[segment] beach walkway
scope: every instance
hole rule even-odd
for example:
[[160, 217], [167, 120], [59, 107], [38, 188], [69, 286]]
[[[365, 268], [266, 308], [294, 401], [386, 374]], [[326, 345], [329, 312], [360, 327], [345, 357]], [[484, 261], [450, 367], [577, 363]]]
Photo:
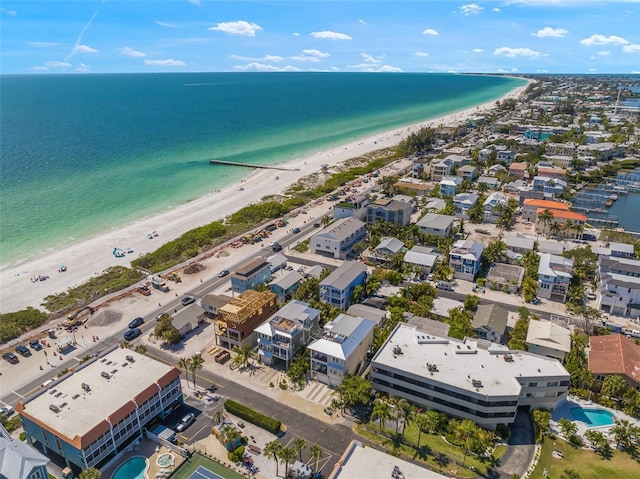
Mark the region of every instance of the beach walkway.
[[270, 169], [284, 171], [300, 171], [300, 168], [290, 168], [278, 166], [270, 165], [253, 164], [249, 163], [241, 162], [235, 162], [223, 160], [209, 159], [210, 164], [218, 165], [237, 166], [250, 168], [265, 169]]

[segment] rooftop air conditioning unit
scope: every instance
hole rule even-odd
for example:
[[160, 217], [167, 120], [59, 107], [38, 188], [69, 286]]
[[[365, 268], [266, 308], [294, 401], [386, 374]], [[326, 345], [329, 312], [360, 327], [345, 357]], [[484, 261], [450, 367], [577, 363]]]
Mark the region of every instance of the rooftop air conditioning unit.
[[59, 412], [59, 410], [58, 406], [57, 406], [53, 404], [49, 405], [49, 408], [52, 412], [57, 413]]
[[89, 392], [90, 392], [90, 386], [86, 383], [82, 383], [81, 386], [84, 391]]
[[109, 373], [103, 371], [102, 373], [101, 371], [101, 376], [106, 379], [109, 379], [110, 377]]
[[129, 355], [127, 357], [126, 355], [126, 360], [132, 363], [135, 361], [133, 357], [134, 356]]

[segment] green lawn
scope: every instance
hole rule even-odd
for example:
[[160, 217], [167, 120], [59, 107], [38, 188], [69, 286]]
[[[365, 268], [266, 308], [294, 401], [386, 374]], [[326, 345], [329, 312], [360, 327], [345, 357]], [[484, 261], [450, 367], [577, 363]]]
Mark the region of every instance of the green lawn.
[[[530, 479], [543, 479], [543, 471], [546, 467], [549, 479], [558, 479], [566, 468], [574, 469], [583, 479], [595, 478], [602, 479], [612, 478], [619, 479], [637, 479], [640, 475], [640, 462], [627, 453], [613, 449], [611, 459], [603, 459], [593, 451], [574, 448], [565, 441], [558, 439], [545, 438], [539, 463]], [[563, 455], [564, 459], [557, 459], [552, 456], [552, 450], [559, 450]]]
[[245, 479], [245, 477], [201, 455], [196, 453], [189, 459], [184, 462], [180, 466], [170, 477], [172, 479], [188, 479], [191, 474], [200, 466], [202, 466], [212, 472], [217, 474], [225, 479]]
[[[379, 424], [375, 422], [358, 426], [357, 433], [385, 447], [390, 454], [401, 455], [423, 462], [427, 468], [446, 475], [455, 471], [456, 477], [463, 478], [470, 478], [475, 477], [479, 474], [485, 474], [491, 468], [493, 463], [503, 455], [506, 450], [506, 446], [501, 446], [496, 449], [493, 458], [482, 460], [471, 453], [466, 456], [465, 467], [461, 466], [464, 459], [464, 450], [446, 442], [438, 435], [434, 435], [423, 432], [420, 439], [421, 452], [409, 445], [396, 443], [390, 438], [379, 434]], [[405, 431], [405, 441], [413, 444], [417, 444], [418, 433], [417, 429], [413, 424], [409, 424]], [[395, 431], [387, 430], [388, 435], [394, 436]], [[472, 471], [468, 467], [474, 467], [476, 472]]]

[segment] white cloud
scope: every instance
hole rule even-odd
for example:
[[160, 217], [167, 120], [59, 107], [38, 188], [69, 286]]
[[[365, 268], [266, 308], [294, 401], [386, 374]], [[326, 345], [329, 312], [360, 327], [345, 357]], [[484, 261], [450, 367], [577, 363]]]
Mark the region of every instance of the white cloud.
[[381, 67], [380, 66], [379, 72], [403, 72], [402, 68], [390, 66], [389, 65], [385, 65]]
[[[610, 54], [610, 52], [608, 51], [600, 51], [596, 53], [601, 56], [606, 56]], [[626, 48], [625, 46], [623, 49]]]
[[299, 61], [320, 62], [320, 59], [324, 58], [328, 58], [331, 54], [324, 52], [322, 52], [316, 49], [306, 49], [302, 51], [302, 55], [295, 56], [291, 57], [292, 60]]
[[29, 70], [36, 71], [47, 71], [50, 69], [45, 66], [34, 66], [29, 68], [31, 69]]
[[640, 52], [640, 44], [631, 44], [623, 46], [623, 52], [628, 53], [635, 53]]
[[282, 67], [277, 67], [273, 65], [262, 64], [258, 62], [253, 62], [246, 65], [238, 65], [234, 67], [237, 70], [241, 70], [245, 71], [252, 70], [250, 71], [271, 72], [279, 72], [283, 71], [290, 72], [294, 72], [301, 71], [299, 68], [289, 65]]
[[300, 33], [298, 32], [294, 32], [293, 35], [296, 36], [300, 36]]
[[54, 42], [28, 42], [28, 46], [38, 48], [47, 48], [59, 46], [61, 44]]
[[166, 22], [160, 21], [155, 21], [156, 24], [163, 27], [168, 28], [178, 28], [178, 26], [174, 24]]
[[59, 61], [47, 61], [46, 63], [45, 61], [45, 66], [51, 68], [67, 68], [72, 66], [69, 62]]
[[186, 66], [185, 62], [179, 60], [169, 59], [159, 60], [155, 60], [145, 59], [144, 64], [148, 66], [154, 66], [173, 67], [177, 67]]
[[261, 31], [264, 29], [262, 27], [254, 23], [250, 23], [242, 20], [241, 21], [229, 22], [225, 22], [219, 23], [215, 26], [207, 29], [213, 31], [220, 31], [229, 35], [246, 36], [250, 37], [254, 37], [257, 31]]
[[83, 63], [80, 63], [75, 69], [75, 71], [80, 72], [86, 72], [90, 71], [90, 66]]
[[363, 25], [367, 25], [366, 21], [362, 19], [359, 19], [358, 22]]
[[422, 32], [425, 35], [430, 35], [435, 36], [439, 35], [439, 32], [433, 29], [427, 29]]
[[381, 62], [384, 57], [384, 55], [377, 57], [364, 53], [360, 53], [363, 58], [363, 59], [366, 64], [372, 64], [376, 65], [381, 63]]
[[591, 36], [580, 41], [580, 43], [586, 46], [602, 45], [611, 44], [623, 45], [627, 45], [631, 42], [621, 37], [617, 36], [611, 36], [607, 37], [603, 35], [599, 34], [595, 34]]
[[544, 69], [539, 69], [537, 70], [536, 71], [536, 72], [541, 73], [548, 73], [548, 70]]
[[492, 9], [492, 12], [499, 12], [501, 11], [500, 8], [496, 7]]
[[341, 40], [352, 40], [352, 37], [346, 34], [330, 31], [322, 31], [320, 32], [311, 32], [311, 36], [318, 39]]
[[540, 38], [547, 37], [555, 37], [559, 38], [562, 37], [568, 33], [567, 29], [560, 28], [544, 27], [543, 29], [539, 30], [535, 33], [532, 33], [532, 35]]
[[478, 48], [476, 48], [472, 50], [473, 52], [477, 53], [481, 53], [485, 50]]
[[267, 55], [258, 58], [254, 57], [247, 57], [236, 55], [232, 55], [229, 57], [235, 60], [253, 62], [262, 62], [260, 61], [279, 62], [285, 59], [280, 56], [267, 54]]
[[415, 54], [415, 56], [420, 57], [427, 57], [429, 54], [425, 52], [419, 51], [418, 50]]
[[307, 49], [302, 51], [304, 55], [309, 56], [317, 57], [318, 58], [326, 58], [330, 56], [330, 54], [325, 52], [322, 52], [316, 49]]
[[201, 1], [199, 0], [188, 0], [189, 3], [193, 5], [198, 6], [198, 7], [201, 6]]
[[146, 54], [140, 51], [135, 50], [129, 47], [123, 47], [118, 49], [120, 53], [126, 56], [139, 58], [147, 56], [146, 55]]
[[514, 72], [518, 72], [518, 68], [514, 67], [511, 69], [511, 72], [516, 73]]
[[589, 68], [588, 71], [591, 72], [595, 72], [598, 71], [594, 68]]
[[514, 57], [524, 56], [525, 57], [536, 57], [542, 55], [540, 52], [535, 51], [528, 48], [520, 48], [502, 47], [494, 50], [494, 55], [502, 55], [513, 58]]
[[400, 68], [388, 65], [384, 65], [380, 66], [379, 65], [366, 62], [358, 64], [348, 65], [349, 68], [356, 69], [362, 72], [400, 72], [404, 71]]
[[460, 7], [460, 12], [465, 15], [479, 14], [478, 13], [484, 8], [474, 3], [473, 3], [471, 4], [464, 5]]
[[4, 8], [1, 8], [0, 11], [1, 12], [7, 15], [11, 16], [15, 16], [17, 15], [17, 11], [13, 10], [8, 10]]
[[74, 46], [73, 51], [74, 54], [81, 53], [99, 53], [99, 50], [93, 48], [86, 45], [76, 45], [78, 46]]

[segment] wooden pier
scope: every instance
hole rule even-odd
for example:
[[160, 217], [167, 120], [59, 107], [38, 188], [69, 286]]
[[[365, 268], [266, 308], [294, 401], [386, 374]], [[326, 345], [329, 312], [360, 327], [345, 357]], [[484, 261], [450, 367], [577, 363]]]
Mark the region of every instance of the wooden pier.
[[250, 168], [263, 169], [268, 169], [284, 171], [300, 171], [300, 168], [291, 168], [269, 165], [254, 164], [243, 162], [235, 162], [223, 160], [213, 159], [209, 160], [210, 164], [220, 165], [235, 166]]

